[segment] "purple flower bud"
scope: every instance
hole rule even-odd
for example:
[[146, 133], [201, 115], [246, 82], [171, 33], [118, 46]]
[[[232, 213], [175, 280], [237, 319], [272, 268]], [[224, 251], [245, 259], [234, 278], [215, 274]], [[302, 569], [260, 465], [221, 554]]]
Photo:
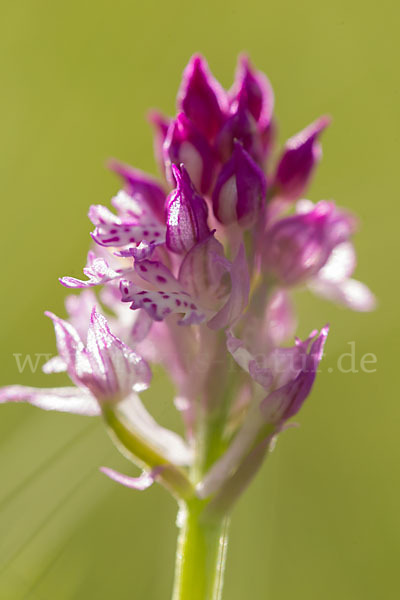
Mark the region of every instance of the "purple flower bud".
[[237, 222], [243, 227], [249, 227], [254, 224], [265, 201], [266, 191], [266, 180], [263, 172], [244, 149], [240, 143], [235, 142], [232, 158], [223, 167], [216, 183], [213, 194], [213, 207], [214, 213], [218, 220], [226, 225]]
[[239, 58], [235, 79], [235, 83], [229, 93], [231, 100], [231, 111], [236, 112], [239, 107], [246, 109], [261, 126], [265, 127], [270, 123], [273, 111], [274, 103], [274, 94], [270, 83], [267, 77], [261, 72], [252, 70], [247, 56], [244, 55]]
[[167, 199], [166, 205], [167, 215], [167, 226], [166, 243], [168, 248], [172, 251], [178, 253], [188, 252], [194, 245], [207, 237], [210, 232], [207, 222], [208, 211], [207, 206], [204, 200], [195, 190], [188, 174], [184, 166], [177, 167], [173, 164], [172, 168], [176, 183], [176, 189], [171, 192]]
[[264, 155], [263, 150], [263, 140], [255, 119], [249, 111], [243, 108], [239, 107], [237, 111], [228, 119], [218, 135], [216, 139], [216, 147], [220, 158], [223, 163], [227, 161], [231, 157], [234, 147], [235, 140], [239, 141], [243, 147], [258, 164], [262, 164]]
[[318, 138], [321, 132], [329, 125], [330, 121], [329, 117], [323, 116], [287, 141], [278, 164], [274, 181], [274, 186], [277, 196], [289, 201], [294, 201], [300, 198], [305, 190], [308, 184], [315, 166], [319, 161], [322, 155], [322, 150]]
[[187, 117], [191, 119], [199, 130], [204, 134], [209, 141], [213, 140], [224, 122], [224, 113], [227, 112], [227, 94], [210, 72], [206, 61], [201, 55], [194, 55], [189, 62], [184, 72], [181, 86], [179, 91], [177, 100], [178, 110], [183, 110]]
[[[306, 201], [308, 211], [284, 218], [276, 222], [265, 234], [265, 242], [263, 250], [263, 267], [285, 285], [295, 285], [317, 275], [318, 271], [325, 265], [335, 247], [344, 242], [348, 241], [355, 229], [356, 224], [353, 216], [338, 210], [333, 202], [322, 201], [314, 205]], [[309, 211], [309, 204], [314, 207]]]
[[171, 183], [174, 183], [174, 175], [172, 171], [172, 164], [179, 164], [184, 163], [185, 167], [189, 174], [190, 178], [197, 190], [204, 194], [208, 192], [212, 184], [215, 165], [214, 153], [206, 139], [195, 126], [191, 120], [181, 113], [172, 121], [167, 134], [163, 149], [167, 180]]

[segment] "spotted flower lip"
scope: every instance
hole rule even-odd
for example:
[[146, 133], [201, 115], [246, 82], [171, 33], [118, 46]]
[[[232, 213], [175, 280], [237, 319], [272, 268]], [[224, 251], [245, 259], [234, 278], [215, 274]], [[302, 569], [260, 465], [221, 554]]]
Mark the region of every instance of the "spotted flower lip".
[[[139, 245], [143, 240], [149, 240], [149, 243], [157, 243], [159, 238], [163, 237], [164, 229], [162, 225], [153, 220], [150, 212], [135, 216], [129, 214], [125, 218], [115, 217], [107, 208], [100, 205], [94, 205], [90, 208], [89, 217], [96, 227], [92, 237], [99, 245], [108, 246], [124, 246], [130, 244], [135, 244]], [[121, 206], [123, 201], [131, 200], [121, 191], [113, 201]]]
[[[154, 321], [161, 321], [171, 314], [177, 314], [182, 315], [179, 322], [181, 325], [198, 324], [205, 320], [205, 315], [195, 301], [168, 269], [161, 262], [145, 260], [137, 266], [137, 270], [142, 280], [142, 288], [128, 280], [122, 280], [120, 286], [122, 301], [129, 302], [132, 310], [144, 309]], [[148, 289], [143, 289], [144, 285]]]
[[[205, 282], [198, 278], [198, 260], [203, 262], [213, 238], [212, 233], [208, 238], [194, 247], [182, 264], [178, 280], [166, 266], [157, 261], [143, 260], [134, 267], [142, 280], [142, 287], [129, 280], [121, 280], [120, 287], [123, 302], [129, 302], [132, 310], [144, 309], [154, 321], [161, 321], [173, 314], [180, 315], [178, 325], [188, 325], [199, 324], [206, 320], [209, 328], [215, 330], [233, 325], [241, 316], [248, 302], [250, 283], [244, 248], [240, 247], [235, 259], [232, 263], [224, 257], [218, 244], [211, 246], [213, 254], [213, 264], [208, 266], [209, 271], [205, 275]], [[203, 299], [210, 294], [219, 301], [212, 311], [189, 293], [200, 289], [199, 297]], [[230, 291], [226, 290], [222, 280], [224, 273], [230, 277]], [[221, 297], [221, 289], [225, 290]]]

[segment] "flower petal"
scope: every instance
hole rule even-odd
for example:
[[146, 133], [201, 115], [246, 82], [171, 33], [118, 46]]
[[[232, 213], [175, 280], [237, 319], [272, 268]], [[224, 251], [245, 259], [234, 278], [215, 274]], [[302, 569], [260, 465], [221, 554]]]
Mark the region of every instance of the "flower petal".
[[248, 373], [250, 374], [254, 381], [255, 381], [264, 388], [268, 389], [272, 385], [273, 379], [273, 374], [271, 369], [267, 367], [260, 367], [256, 361], [254, 356], [248, 351], [243, 342], [234, 336], [231, 331], [227, 331], [227, 348], [238, 365]]
[[149, 472], [143, 471], [139, 477], [132, 477], [118, 472], [110, 468], [106, 467], [101, 467], [100, 471], [114, 481], [126, 487], [140, 491], [143, 491], [150, 487], [155, 481], [160, 469], [154, 469]]
[[47, 311], [45, 315], [52, 319], [55, 331], [57, 348], [59, 356], [65, 363], [68, 374], [73, 381], [79, 386], [89, 377], [90, 379], [91, 369], [86, 353], [84, 345], [75, 328], [68, 322]]
[[309, 337], [304, 341], [297, 339], [295, 345], [291, 347], [276, 347], [264, 354], [253, 355], [247, 348], [244, 342], [234, 336], [231, 331], [227, 331], [227, 347], [237, 364], [249, 374], [255, 382], [267, 390], [281, 388], [294, 381], [305, 367], [307, 360], [309, 361], [307, 353], [312, 340], [318, 332], [314, 330]]
[[[125, 249], [115, 252], [115, 256], [123, 258], [134, 258], [135, 262], [139, 262], [150, 258], [154, 252], [158, 244], [156, 244], [153, 242], [147, 243], [146, 241], [142, 241], [136, 246]], [[162, 244], [165, 242], [165, 238], [161, 238], [159, 243]]]
[[100, 293], [100, 298], [103, 304], [111, 310], [117, 316], [114, 318], [109, 318], [108, 321], [111, 329], [117, 337], [129, 346], [133, 348], [137, 344], [143, 341], [147, 336], [152, 326], [153, 321], [145, 311], [141, 310], [134, 312], [126, 309], [125, 305], [121, 301], [121, 294], [119, 288], [112, 286], [105, 286]]
[[82, 280], [72, 277], [64, 277], [60, 278], [61, 284], [69, 288], [86, 288], [104, 284], [119, 278], [129, 273], [130, 269], [114, 269], [110, 266], [108, 261], [101, 257], [97, 257], [93, 251], [88, 252], [87, 264], [83, 271], [88, 278], [88, 280]]
[[131, 302], [131, 310], [142, 308], [155, 320], [160, 322], [170, 314], [183, 314], [184, 318], [178, 322], [182, 325], [198, 324], [203, 321], [205, 317], [204, 313], [188, 292], [183, 289], [179, 281], [172, 275], [171, 271], [160, 262], [146, 260], [135, 265], [135, 270], [151, 289], [146, 290], [129, 280], [121, 280], [120, 289], [123, 302]]
[[125, 397], [133, 391], [142, 391], [149, 386], [151, 379], [151, 372], [147, 362], [111, 333], [106, 319], [94, 308], [91, 317], [87, 340], [87, 353], [92, 369], [92, 375], [86, 383], [89, 387], [95, 386], [92, 392], [100, 399], [120, 399]]
[[164, 219], [164, 212], [165, 194], [164, 190], [157, 180], [149, 175], [141, 171], [114, 159], [109, 162], [109, 168], [122, 177], [125, 182], [125, 190], [129, 196], [136, 196], [140, 198], [142, 206], [150, 209], [161, 223]]
[[95, 242], [102, 246], [111, 247], [119, 247], [131, 244], [139, 245], [143, 241], [148, 245], [164, 243], [166, 229], [164, 225], [147, 217], [143, 220], [140, 216], [135, 220], [132, 219], [128, 220], [122, 219], [116, 216], [104, 206], [100, 205], [92, 205], [89, 212], [89, 218], [96, 227], [94, 231], [91, 235]]
[[343, 242], [334, 248], [328, 260], [319, 272], [318, 275], [318, 279], [334, 282], [341, 281], [351, 276], [356, 266], [356, 256], [353, 244], [350, 242]]
[[267, 337], [269, 337], [273, 346], [278, 346], [294, 336], [297, 326], [297, 321], [293, 306], [289, 296], [285, 290], [279, 290], [273, 294], [267, 306], [266, 315]]
[[76, 330], [82, 340], [86, 339], [88, 327], [90, 322], [90, 317], [94, 306], [98, 304], [96, 296], [93, 290], [89, 288], [90, 289], [84, 289], [80, 294], [71, 294], [65, 298], [65, 306], [69, 316], [68, 321]]
[[268, 271], [285, 285], [295, 285], [315, 277], [326, 264], [335, 248], [349, 242], [351, 235], [355, 232], [356, 222], [353, 216], [346, 212], [337, 208], [333, 202], [319, 201], [310, 211], [308, 202], [305, 211], [303, 202], [298, 213], [278, 220], [266, 231], [262, 244], [262, 258], [264, 270]]
[[49, 374], [60, 373], [67, 371], [67, 365], [65, 361], [59, 356], [54, 356], [48, 361], [43, 365], [42, 370], [45, 374]]
[[347, 307], [353, 310], [361, 312], [368, 312], [373, 310], [377, 307], [377, 302], [376, 298], [369, 288], [363, 283], [357, 280], [351, 278], [340, 281], [329, 281], [321, 278], [317, 278], [309, 282], [310, 289], [319, 296]]
[[101, 412], [98, 404], [94, 396], [85, 390], [73, 387], [57, 388], [46, 388], [42, 389], [15, 385], [6, 387], [0, 389], [0, 403], [13, 402], [25, 402], [42, 409], [47, 410], [51, 410], [89, 416], [98, 416]]
[[127, 280], [122, 280], [121, 285], [122, 302], [131, 302], [130, 308], [134, 310], [142, 308], [148, 313], [150, 317], [156, 321], [161, 321], [171, 314], [182, 314], [183, 318], [178, 323], [181, 325], [187, 325], [198, 324], [205, 320], [205, 315], [193, 300], [189, 294], [182, 290], [172, 292], [160, 290], [154, 291], [144, 290]]
[[152, 285], [156, 289], [160, 289], [164, 291], [180, 291], [182, 288], [178, 281], [167, 267], [159, 261], [144, 260], [135, 265], [135, 270], [141, 279]]
[[226, 270], [224, 264], [216, 260], [216, 256], [224, 257], [224, 250], [222, 245], [214, 237], [214, 232], [212, 232], [209, 237], [195, 245], [186, 255], [181, 265], [179, 273], [179, 281], [184, 289], [204, 307], [212, 309], [227, 295], [228, 290], [222, 278]]
[[311, 390], [315, 379], [319, 363], [322, 358], [324, 347], [328, 333], [329, 327], [325, 326], [321, 331], [311, 346], [310, 352], [306, 356], [303, 366], [297, 377], [274, 391], [265, 398], [260, 406], [261, 413], [266, 422], [271, 423], [282, 423], [296, 414], [300, 409]]
[[224, 305], [212, 319], [208, 322], [208, 326], [212, 329], [218, 329], [231, 326], [240, 317], [247, 305], [250, 291], [250, 281], [247, 263], [245, 250], [242, 244], [233, 263], [230, 263], [228, 260], [217, 255], [215, 259], [225, 266], [230, 275], [231, 281], [231, 290], [228, 299]]

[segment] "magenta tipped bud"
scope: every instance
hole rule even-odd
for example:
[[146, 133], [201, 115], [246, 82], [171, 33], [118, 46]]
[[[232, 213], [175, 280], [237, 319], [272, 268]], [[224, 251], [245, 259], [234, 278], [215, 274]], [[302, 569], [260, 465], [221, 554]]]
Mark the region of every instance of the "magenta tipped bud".
[[164, 143], [163, 152], [167, 179], [172, 185], [175, 180], [171, 165], [184, 163], [185, 167], [189, 174], [190, 178], [197, 190], [205, 194], [208, 192], [212, 184], [215, 165], [214, 153], [207, 141], [193, 123], [184, 113], [180, 113], [171, 123]]
[[270, 123], [273, 111], [274, 103], [274, 94], [270, 83], [267, 77], [262, 73], [252, 69], [248, 57], [243, 55], [239, 59], [235, 78], [235, 82], [229, 94], [231, 99], [231, 112], [236, 112], [239, 107], [248, 111], [260, 126], [265, 127]]
[[237, 222], [244, 228], [252, 227], [265, 203], [266, 191], [266, 182], [265, 175], [239, 142], [235, 142], [233, 154], [231, 158], [223, 167], [216, 183], [213, 194], [213, 208], [216, 218], [222, 223], [226, 225]]
[[179, 91], [177, 100], [178, 110], [182, 110], [186, 114], [209, 141], [213, 140], [224, 122], [224, 114], [227, 110], [227, 95], [216, 79], [212, 75], [208, 67], [206, 60], [200, 55], [194, 55], [189, 62], [184, 72], [181, 86]]
[[172, 168], [176, 183], [176, 188], [170, 194], [167, 199], [166, 205], [167, 217], [167, 226], [166, 243], [169, 250], [181, 254], [188, 251], [197, 243], [203, 240], [211, 233], [207, 223], [208, 210], [205, 201], [196, 191], [184, 166], [177, 167], [173, 164]]
[[239, 141], [243, 147], [258, 164], [262, 164], [264, 156], [263, 149], [262, 137], [257, 124], [254, 118], [248, 110], [239, 107], [238, 111], [228, 119], [222, 128], [216, 139], [216, 147], [220, 158], [222, 162], [226, 162], [231, 156], [233, 152], [235, 140]]
[[330, 123], [329, 117], [324, 116], [319, 119], [291, 138], [286, 143], [282, 155], [278, 164], [274, 181], [274, 186], [277, 196], [288, 201], [294, 201], [300, 198], [303, 194], [309, 182], [315, 167], [321, 158], [322, 154], [321, 146], [318, 140], [320, 134]]

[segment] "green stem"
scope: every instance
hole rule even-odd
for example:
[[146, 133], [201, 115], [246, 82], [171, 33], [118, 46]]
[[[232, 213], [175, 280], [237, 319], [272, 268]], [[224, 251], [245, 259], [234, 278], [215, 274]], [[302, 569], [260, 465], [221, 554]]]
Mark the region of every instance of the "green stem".
[[228, 535], [229, 518], [225, 517], [215, 520], [208, 520], [204, 518], [203, 509], [203, 503], [189, 503], [182, 508], [178, 518], [182, 518], [181, 529], [178, 542], [174, 590], [172, 600], [221, 600]]
[[[193, 497], [181, 503], [178, 517], [180, 529], [176, 558], [176, 566], [174, 588], [172, 600], [221, 600], [228, 538], [229, 516], [214, 511], [211, 516], [207, 511], [208, 501]], [[195, 436], [195, 460], [190, 473], [190, 478], [194, 486], [201, 480], [209, 469], [222, 455], [226, 446], [224, 430], [235, 382], [234, 373], [229, 372], [229, 365], [222, 371], [217, 369], [209, 375], [212, 390], [207, 390], [199, 408]], [[218, 404], [212, 401], [217, 388]], [[207, 392], [214, 392], [210, 397]]]

